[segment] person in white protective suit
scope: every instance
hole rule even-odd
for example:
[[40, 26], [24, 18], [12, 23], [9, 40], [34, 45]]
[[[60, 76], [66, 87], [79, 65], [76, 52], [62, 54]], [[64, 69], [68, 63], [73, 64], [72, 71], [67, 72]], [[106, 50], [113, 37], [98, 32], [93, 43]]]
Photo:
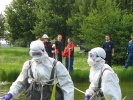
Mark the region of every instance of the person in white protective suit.
[[[88, 52], [88, 59], [87, 61], [89, 65], [90, 67], [91, 65], [89, 78], [90, 82], [90, 85], [88, 89], [86, 90], [85, 95], [85, 100], [100, 100], [95, 98], [99, 97], [97, 96], [102, 96], [99, 98], [104, 98], [101, 100], [122, 100], [121, 91], [119, 84], [119, 80], [117, 76], [111, 67], [107, 64], [105, 64], [105, 60], [104, 60], [106, 56], [105, 50], [100, 47], [97, 47]], [[99, 85], [100, 83], [100, 87]]]
[[[20, 95], [22, 91], [26, 90], [26, 100], [50, 100], [51, 94], [53, 88], [49, 86], [53, 86], [53, 80], [54, 79], [56, 79], [57, 84], [56, 89], [56, 100], [74, 100], [74, 88], [73, 83], [69, 74], [65, 67], [62, 63], [57, 61], [52, 58], [48, 57], [48, 54], [46, 53], [44, 45], [42, 41], [38, 40], [31, 42], [30, 47], [30, 52], [29, 50], [30, 56], [33, 58], [29, 61], [26, 61], [23, 66], [22, 70], [16, 81], [12, 84], [9, 91], [7, 95], [3, 96], [2, 100], [9, 100], [12, 98], [16, 98]], [[51, 77], [52, 76], [54, 75], [54, 77], [52, 80]], [[53, 74], [52, 75], [52, 71], [55, 73]], [[54, 71], [53, 70], [54, 68]]]

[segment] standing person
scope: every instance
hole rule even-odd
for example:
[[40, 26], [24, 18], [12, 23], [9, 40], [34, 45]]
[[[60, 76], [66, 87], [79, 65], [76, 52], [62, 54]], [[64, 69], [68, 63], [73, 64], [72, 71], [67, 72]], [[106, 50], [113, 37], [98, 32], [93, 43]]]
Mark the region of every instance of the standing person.
[[55, 41], [55, 55], [57, 55], [57, 57], [58, 61], [62, 62], [62, 50], [63, 52], [62, 41], [61, 43], [62, 39], [62, 35], [60, 33], [57, 37], [57, 41]]
[[126, 63], [124, 67], [124, 69], [127, 69], [129, 64], [130, 64], [131, 60], [133, 60], [133, 32], [131, 35], [131, 40], [129, 42], [127, 50], [128, 50], [128, 55]]
[[9, 100], [12, 98], [17, 98], [21, 93], [21, 92], [25, 90], [26, 92], [26, 100], [50, 100], [50, 99], [52, 92], [53, 81], [56, 79], [56, 84], [57, 82], [56, 89], [56, 96], [55, 94], [56, 99], [54, 100], [74, 100], [74, 88], [73, 83], [70, 76], [68, 72], [62, 63], [55, 60], [55, 59], [48, 57], [48, 55], [45, 49], [43, 42], [39, 40], [37, 40], [30, 43], [30, 49], [29, 53], [32, 58], [31, 60], [25, 62], [23, 66], [22, 70], [16, 81], [12, 84], [9, 91], [7, 95], [3, 96], [2, 100]]
[[68, 42], [68, 44], [66, 48], [65, 48], [63, 53], [62, 54], [63, 57], [66, 57], [66, 62], [65, 60], [66, 64], [66, 68], [70, 71], [71, 71], [72, 73], [73, 69], [74, 55], [74, 44], [72, 43], [72, 39], [70, 37], [67, 42]]
[[[90, 83], [91, 83], [89, 87], [86, 91], [85, 96], [85, 100], [122, 100], [121, 90], [119, 85], [119, 81], [118, 77], [113, 70], [108, 64], [105, 64], [105, 60], [104, 60], [106, 56], [106, 54], [103, 48], [99, 47], [93, 49], [89, 52], [88, 53], [88, 59], [87, 61], [90, 67], [91, 67], [90, 69], [90, 73], [89, 77]], [[100, 97], [97, 99], [96, 99], [99, 95]], [[102, 98], [104, 99], [101, 99]]]
[[108, 35], [105, 36], [106, 41], [103, 43], [102, 48], [105, 50], [106, 54], [106, 58], [105, 59], [107, 64], [112, 67], [111, 60], [112, 60], [112, 56], [114, 56], [114, 50], [115, 46], [113, 42], [113, 41], [110, 40], [110, 36]]
[[52, 43], [48, 40], [49, 38], [47, 34], [45, 34], [42, 36], [43, 40], [43, 41], [46, 51], [47, 52], [49, 57], [53, 57], [52, 50]]

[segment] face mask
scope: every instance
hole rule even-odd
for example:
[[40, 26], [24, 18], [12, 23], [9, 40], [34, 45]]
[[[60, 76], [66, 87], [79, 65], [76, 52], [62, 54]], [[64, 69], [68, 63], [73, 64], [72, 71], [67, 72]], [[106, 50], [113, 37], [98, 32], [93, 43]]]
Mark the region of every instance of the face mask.
[[35, 62], [40, 63], [41, 63], [44, 58], [44, 53], [41, 51], [31, 51], [29, 52], [31, 57], [32, 57]]
[[87, 61], [89, 65], [89, 66], [93, 67], [97, 64], [96, 63], [94, 60], [90, 59], [87, 60]]
[[33, 55], [33, 60], [38, 63], [41, 63], [43, 59], [43, 56], [39, 56], [35, 55], [34, 57]]
[[88, 61], [89, 66], [94, 67], [96, 64], [96, 60], [95, 62], [96, 57], [96, 53], [92, 52], [89, 52], [88, 54], [88, 58], [87, 63]]

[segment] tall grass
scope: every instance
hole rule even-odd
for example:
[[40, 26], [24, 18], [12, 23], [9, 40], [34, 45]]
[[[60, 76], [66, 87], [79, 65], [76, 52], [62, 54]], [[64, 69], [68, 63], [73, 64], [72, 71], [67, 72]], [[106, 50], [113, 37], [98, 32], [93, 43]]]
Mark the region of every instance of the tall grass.
[[88, 82], [89, 80], [89, 71], [87, 70], [82, 71], [84, 70], [75, 70], [75, 71], [70, 73], [70, 74], [72, 78], [73, 82], [79, 82], [77, 83], [84, 82]]
[[132, 81], [133, 83], [133, 68], [129, 68], [131, 69], [120, 71], [118, 74], [119, 78], [121, 82], [128, 82], [126, 81], [131, 82]]
[[30, 59], [29, 55], [28, 54], [28, 49], [26, 48], [22, 48], [18, 47], [20, 48], [12, 47], [14, 48], [0, 48], [0, 81], [9, 81], [11, 82], [15, 80], [18, 76], [22, 68], [23, 64], [26, 60]]
[[[11, 82], [15, 80], [19, 74], [22, 68], [24, 62], [27, 60], [31, 59], [31, 58], [28, 53], [29, 49], [28, 48], [24, 48], [18, 47], [20, 48], [14, 47], [12, 48], [0, 48], [0, 81], [11, 81]], [[71, 75], [73, 81], [76, 82], [88, 82], [89, 80], [89, 70], [90, 68], [87, 63], [87, 55], [85, 54], [79, 54], [78, 51], [79, 53], [79, 49], [78, 47], [75, 48], [74, 67], [74, 72], [69, 74]], [[133, 68], [129, 68], [129, 69], [124, 71], [123, 68], [123, 66], [113, 66], [114, 71], [117, 73], [120, 80], [120, 81], [124, 82], [122, 81], [133, 81]], [[64, 60], [66, 59], [63, 59], [63, 63], [65, 66], [65, 64]]]

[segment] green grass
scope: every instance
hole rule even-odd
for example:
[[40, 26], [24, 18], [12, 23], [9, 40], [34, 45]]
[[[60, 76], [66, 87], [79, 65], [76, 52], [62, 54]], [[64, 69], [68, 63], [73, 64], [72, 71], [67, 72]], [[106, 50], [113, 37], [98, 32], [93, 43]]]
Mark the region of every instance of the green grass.
[[[27, 60], [31, 59], [31, 56], [30, 58], [28, 51], [29, 53], [29, 49], [28, 48], [14, 47], [12, 48], [0, 48], [0, 81], [11, 81], [11, 82], [15, 80], [19, 74], [22, 68], [24, 62]], [[77, 53], [79, 52], [79, 47], [75, 47], [75, 51], [74, 56], [75, 54], [74, 61], [74, 72], [69, 74], [72, 76], [72, 80], [75, 82], [88, 82], [89, 78], [89, 70], [90, 68], [87, 63], [87, 55], [85, 54], [81, 54]], [[128, 68], [128, 70], [123, 71], [123, 66], [120, 66], [116, 65], [118, 66], [113, 65], [113, 67], [114, 71], [118, 74], [120, 81], [133, 81], [133, 68]], [[63, 63], [65, 66], [64, 60], [65, 60], [63, 57]]]
[[29, 59], [30, 59], [30, 58], [28, 54], [28, 49], [26, 48], [16, 47], [12, 47], [14, 48], [0, 48], [0, 81], [14, 81], [17, 77], [21, 70], [24, 62]]

